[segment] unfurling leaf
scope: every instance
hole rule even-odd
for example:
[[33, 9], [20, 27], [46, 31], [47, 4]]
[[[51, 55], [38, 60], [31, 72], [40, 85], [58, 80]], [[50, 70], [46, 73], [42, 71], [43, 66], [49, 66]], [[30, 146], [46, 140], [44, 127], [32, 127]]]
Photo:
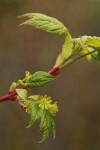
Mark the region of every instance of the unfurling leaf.
[[35, 99], [33, 100], [38, 100], [39, 99], [39, 95], [31, 95], [33, 96], [29, 96], [28, 99], [32, 100]]
[[[81, 52], [82, 54], [86, 54], [93, 51], [93, 48], [87, 47], [87, 48], [82, 50]], [[86, 56], [87, 60], [90, 61], [91, 61], [92, 57], [92, 55], [90, 54]]]
[[86, 46], [86, 42], [88, 38], [91, 38], [91, 36], [85, 36], [87, 35], [83, 36], [79, 38], [73, 38], [73, 41], [75, 45], [73, 46], [76, 47], [76, 50], [81, 48], [81, 50], [82, 50], [88, 46], [87, 44]]
[[56, 19], [43, 14], [37, 13], [29, 13], [25, 14], [21, 16], [18, 17], [28, 17], [29, 19], [19, 25], [26, 25], [33, 26], [35, 28], [40, 29], [53, 34], [60, 34], [58, 35], [64, 34], [68, 32], [67, 28], [62, 24], [64, 23], [62, 23]]
[[27, 90], [23, 89], [16, 89], [16, 91], [18, 95], [19, 98], [17, 99], [24, 100], [25, 101], [27, 97]]
[[48, 73], [41, 71], [39, 71], [37, 72], [32, 75], [31, 76], [28, 82], [28, 85], [32, 87], [39, 87], [44, 85], [54, 80], [56, 78]]
[[89, 47], [93, 48], [96, 52], [92, 53], [92, 56], [95, 60], [100, 61], [100, 37], [98, 37], [94, 36], [94, 37], [87, 38], [86, 43], [88, 46]]
[[87, 45], [91, 47], [100, 48], [100, 37], [98, 37], [94, 36], [94, 37], [87, 38], [86, 43]]
[[68, 32], [65, 37], [65, 42], [63, 46], [62, 51], [58, 57], [56, 63], [55, 67], [56, 66], [58, 66], [62, 67], [63, 64], [64, 66], [64, 64], [70, 56], [72, 52], [73, 44], [72, 38], [70, 34]]
[[100, 37], [92, 36], [94, 37], [90, 36], [83, 36], [79, 38], [75, 38], [72, 40], [76, 43], [74, 44], [77, 44], [77, 42], [80, 49], [80, 51], [83, 55], [84, 54], [94, 51], [92, 54], [86, 55], [86, 58], [90, 61], [92, 58], [98, 61], [100, 61]]
[[63, 58], [66, 60], [70, 55], [72, 51], [73, 44], [71, 35], [68, 33], [66, 36], [64, 46], [63, 44], [62, 52]]
[[28, 128], [32, 126], [37, 122], [41, 123], [40, 124], [40, 129], [42, 132], [42, 140], [38, 143], [41, 143], [45, 141], [49, 136], [49, 135], [52, 130], [53, 136], [53, 138], [55, 138], [56, 132], [56, 128], [55, 123], [53, 118], [58, 110], [57, 104], [56, 103], [52, 104], [52, 102], [51, 97], [47, 97], [46, 95], [44, 96], [39, 96], [37, 100], [36, 98], [36, 100], [32, 98], [35, 96], [31, 96], [31, 100], [30, 97], [25, 101], [26, 111], [29, 115], [30, 117], [30, 121], [28, 126], [26, 127]]

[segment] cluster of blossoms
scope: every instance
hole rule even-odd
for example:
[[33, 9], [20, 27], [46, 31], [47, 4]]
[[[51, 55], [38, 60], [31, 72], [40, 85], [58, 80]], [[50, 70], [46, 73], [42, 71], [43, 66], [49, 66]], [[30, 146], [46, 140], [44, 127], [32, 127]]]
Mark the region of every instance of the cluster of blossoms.
[[57, 111], [58, 113], [58, 108], [57, 103], [56, 101], [53, 105], [52, 102], [51, 97], [48, 97], [46, 94], [45, 96], [41, 96], [39, 99], [39, 103], [38, 101], [39, 105], [39, 107], [43, 108], [41, 109], [47, 109], [54, 117]]
[[33, 103], [33, 101], [40, 107], [38, 108], [42, 108], [42, 110], [48, 110], [51, 114], [53, 116], [57, 115], [56, 114], [57, 111], [58, 113], [58, 109], [57, 102], [53, 103], [52, 102], [51, 97], [50, 97], [46, 95], [42, 96], [36, 95], [29, 97], [29, 99], [26, 99], [24, 103], [26, 108], [26, 112], [29, 113], [30, 113], [30, 109], [29, 109], [32, 101]]

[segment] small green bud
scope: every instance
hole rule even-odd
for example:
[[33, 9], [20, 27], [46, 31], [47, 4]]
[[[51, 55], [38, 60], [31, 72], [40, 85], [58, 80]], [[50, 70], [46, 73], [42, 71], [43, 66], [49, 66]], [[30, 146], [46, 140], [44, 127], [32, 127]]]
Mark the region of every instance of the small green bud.
[[18, 84], [20, 85], [24, 85], [23, 81], [22, 80], [18, 80]]
[[28, 82], [31, 76], [30, 72], [28, 71], [26, 71], [24, 80], [27, 82]]
[[10, 91], [14, 91], [18, 85], [16, 82], [13, 82], [10, 87]]

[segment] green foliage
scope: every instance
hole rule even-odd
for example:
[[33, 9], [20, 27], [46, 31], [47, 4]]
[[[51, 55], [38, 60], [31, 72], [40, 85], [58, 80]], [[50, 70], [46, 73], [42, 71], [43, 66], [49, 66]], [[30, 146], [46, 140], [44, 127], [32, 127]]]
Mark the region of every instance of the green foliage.
[[[43, 86], [52, 81], [56, 79], [55, 78], [54, 76], [58, 74], [62, 68], [71, 64], [77, 60], [81, 58], [86, 56], [86, 58], [90, 61], [92, 58], [98, 61], [100, 61], [100, 37], [83, 36], [79, 38], [72, 38], [66, 27], [61, 22], [54, 18], [47, 16], [43, 14], [35, 13], [29, 13], [21, 16], [19, 17], [26, 17], [29, 19], [19, 25], [27, 25], [32, 26], [38, 29], [40, 29], [53, 34], [63, 35], [65, 36], [65, 40], [62, 49], [61, 53], [58, 55], [55, 66], [52, 67], [54, 68], [50, 70], [49, 73], [43, 71], [39, 71], [33, 74], [30, 74], [30, 72], [26, 71], [24, 79], [18, 81], [16, 84], [14, 81], [10, 87], [10, 90], [8, 94], [8, 98], [9, 98], [9, 93], [11, 98], [12, 95], [12, 100], [14, 100], [14, 96], [18, 95], [17, 99], [22, 108], [26, 108], [25, 109], [28, 114], [30, 118], [30, 121], [28, 126], [26, 127], [28, 128], [32, 126], [36, 123], [39, 123], [40, 130], [42, 131], [42, 139], [40, 143], [45, 141], [49, 136], [49, 135], [52, 130], [53, 138], [55, 138], [56, 132], [56, 127], [54, 119], [54, 117], [58, 111], [58, 109], [57, 102], [53, 103], [52, 102], [51, 97], [46, 96], [48, 95], [43, 96], [37, 95], [28, 96], [26, 88], [31, 87], [39, 87]], [[22, 89], [18, 89], [19, 86], [23, 86]], [[10, 92], [14, 92], [13, 94]]]
[[40, 125], [40, 129], [42, 132], [42, 140], [38, 143], [40, 143], [44, 142], [49, 136], [51, 130], [53, 134], [53, 139], [55, 138], [56, 134], [56, 126], [53, 118], [58, 110], [58, 108], [57, 103], [52, 104], [52, 102], [51, 97], [47, 97], [46, 95], [44, 96], [35, 95], [27, 97], [27, 91], [23, 89], [16, 89], [16, 91], [18, 95], [18, 100], [24, 103], [25, 107], [26, 107], [26, 111], [29, 115], [30, 117], [30, 121], [28, 126], [26, 127], [29, 128], [34, 125], [34, 124], [38, 122]]
[[63, 46], [62, 53], [64, 59], [67, 60], [67, 59], [71, 54], [73, 46], [72, 38], [70, 34], [68, 33], [65, 38], [65, 42]]
[[32, 75], [31, 76], [29, 79], [28, 84], [29, 86], [34, 87], [38, 87], [43, 86], [48, 83], [54, 80], [56, 78], [48, 73], [41, 71], [39, 71], [37, 72]]
[[95, 37], [97, 36], [92, 37], [88, 36], [90, 37], [87, 37], [86, 42], [87, 45], [91, 47], [98, 48], [100, 48], [100, 37]]
[[[30, 80], [31, 75], [29, 71], [26, 71], [25, 74], [25, 76], [23, 80], [18, 80], [17, 84], [16, 82], [16, 87], [18, 87], [20, 85], [24, 86], [28, 86], [29, 78]], [[12, 84], [12, 86], [13, 86], [13, 85]]]
[[[21, 16], [19, 17], [26, 17], [30, 18], [21, 24], [22, 25], [29, 25], [39, 29], [44, 30], [50, 33], [57, 34], [62, 35], [60, 34], [65, 34], [65, 41], [62, 50], [62, 52], [58, 55], [55, 66], [60, 66], [58, 67], [62, 68], [67, 64], [66, 61], [68, 61], [71, 57], [75, 56], [80, 53], [84, 55], [89, 61], [93, 58], [99, 61], [100, 61], [100, 37], [93, 36], [95, 37], [87, 36], [83, 36], [79, 38], [74, 38], [73, 40], [67, 29], [61, 22], [54, 18], [47, 16], [43, 14], [35, 13], [28, 13]], [[95, 53], [91, 53], [92, 51]], [[90, 54], [88, 55], [89, 52]]]
[[[18, 80], [17, 84], [16, 82], [18, 88], [18, 85], [29, 86], [34, 88], [35, 87], [40, 87], [45, 85], [54, 80], [55, 80], [55, 77], [46, 72], [42, 71], [38, 71], [34, 73], [31, 75], [30, 72], [26, 71], [25, 78], [22, 80]], [[12, 84], [11, 89], [13, 86]]]
[[88, 46], [89, 47], [90, 47], [94, 50], [98, 50], [96, 52], [92, 54], [92, 57], [98, 61], [100, 61], [100, 37], [99, 37], [93, 36], [95, 37], [91, 37], [87, 38], [86, 43]]
[[56, 61], [56, 66], [58, 66], [62, 67], [63, 65], [67, 60], [70, 56], [72, 52], [73, 44], [72, 38], [70, 34], [68, 32], [65, 37], [65, 41], [63, 46], [62, 51], [58, 57]]
[[[43, 14], [35, 13], [28, 13], [21, 16], [19, 17], [28, 17], [28, 20], [27, 20], [20, 25], [29, 25], [39, 29], [44, 30], [47, 32], [54, 34], [60, 34], [58, 35], [64, 34], [65, 36], [65, 41], [62, 50], [62, 52], [58, 55], [55, 66], [59, 66], [61, 68], [65, 67], [67, 64], [66, 62], [73, 58], [74, 57], [78, 54], [80, 53], [85, 56], [89, 61], [93, 58], [99, 61], [100, 61], [100, 51], [99, 53], [100, 45], [100, 37], [93, 36], [95, 37], [87, 36], [83, 36], [79, 38], [76, 38], [72, 39], [72, 38], [66, 27], [61, 22], [54, 18], [47, 16]], [[34, 85], [32, 84], [34, 83], [30, 84], [29, 85], [34, 87], [38, 85]], [[91, 53], [93, 51], [95, 53]], [[87, 54], [90, 53], [92, 54], [88, 54], [90, 55]]]
[[19, 25], [26, 25], [33, 26], [35, 28], [40, 29], [53, 34], [60, 34], [58, 35], [65, 34], [67, 31], [68, 33], [67, 28], [62, 24], [64, 23], [62, 23], [56, 19], [45, 15], [44, 14], [34, 13], [29, 13], [25, 14], [21, 16], [18, 17], [26, 17], [30, 18], [21, 24]]
[[[93, 36], [95, 37], [87, 36], [83, 36], [79, 38], [75, 38], [73, 39], [74, 43], [75, 46], [74, 47], [76, 46], [76, 51], [79, 50], [78, 52], [81, 52], [83, 54], [91, 53], [92, 54], [90, 54], [86, 56], [88, 60], [91, 60], [92, 58], [98, 61], [100, 61], [100, 37]], [[90, 52], [94, 52], [92, 53]]]
[[[92, 48], [88, 47], [86, 48], [85, 48], [80, 52], [84, 55], [88, 53], [88, 52], [92, 52], [94, 50]], [[92, 57], [91, 53], [90, 55], [86, 55], [87, 60], [90, 61], [91, 61]]]
[[20, 100], [23, 101], [21, 100], [25, 101], [27, 97], [27, 90], [23, 89], [16, 89], [16, 91], [18, 95], [18, 100]]

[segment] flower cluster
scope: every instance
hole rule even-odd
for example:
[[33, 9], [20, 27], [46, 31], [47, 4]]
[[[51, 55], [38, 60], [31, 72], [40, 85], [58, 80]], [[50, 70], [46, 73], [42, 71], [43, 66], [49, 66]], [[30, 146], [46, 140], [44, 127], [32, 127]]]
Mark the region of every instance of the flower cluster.
[[38, 104], [39, 102], [39, 107], [43, 108], [41, 109], [47, 109], [54, 117], [57, 111], [58, 113], [58, 108], [57, 103], [56, 101], [53, 105], [52, 102], [51, 97], [48, 97], [46, 94], [45, 96], [41, 96], [39, 99]]

